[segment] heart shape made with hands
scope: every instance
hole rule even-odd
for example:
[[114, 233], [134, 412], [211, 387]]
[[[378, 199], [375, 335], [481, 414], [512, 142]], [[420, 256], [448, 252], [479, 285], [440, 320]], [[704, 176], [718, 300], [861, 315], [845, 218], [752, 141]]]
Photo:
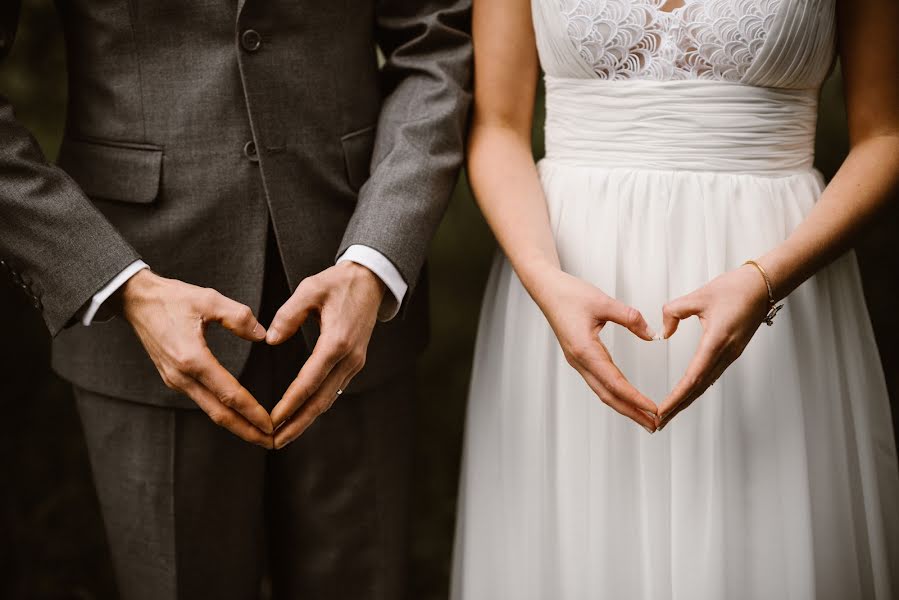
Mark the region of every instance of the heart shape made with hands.
[[[147, 269], [141, 269], [126, 282], [120, 293], [122, 313], [133, 329], [167, 387], [190, 398], [213, 422], [246, 441], [269, 449], [283, 447], [301, 435], [317, 417], [327, 411], [364, 365], [368, 343], [386, 290], [385, 284], [365, 267], [347, 260], [304, 279], [276, 312], [267, 329], [257, 320], [253, 309], [215, 290], [160, 276]], [[318, 320], [320, 334], [309, 356], [270, 413], [214, 355], [207, 341], [207, 327], [216, 324], [247, 342], [278, 345], [299, 334], [301, 328], [308, 319]]]
[[[614, 359], [600, 340], [600, 346], [603, 356], [611, 366], [604, 371], [598, 362], [591, 368], [586, 366], [588, 361], [583, 361], [585, 368], [574, 365], [601, 400], [622, 415], [630, 418], [652, 433], [665, 427], [673, 418], [696, 400], [708, 386], [703, 386], [702, 382], [706, 380], [703, 365], [706, 361], [701, 358], [700, 348], [703, 348], [704, 334], [686, 370], [674, 387], [669, 390], [661, 403], [653, 401], [634, 386], [615, 364]], [[661, 331], [654, 334], [639, 313], [634, 313], [633, 322], [626, 325], [620, 324], [644, 342], [663, 342], [670, 341], [678, 329], [681, 321], [696, 315], [702, 321], [702, 316], [692, 314], [692, 311], [682, 312], [676, 304], [668, 304], [663, 310], [663, 325]], [[611, 322], [602, 323], [601, 330]]]
[[754, 270], [744, 266], [722, 274], [698, 289], [665, 304], [662, 310], [663, 322], [662, 331], [652, 339], [669, 340], [676, 332], [681, 321], [694, 317], [698, 317], [702, 330], [701, 338], [683, 375], [657, 408], [656, 420], [657, 430], [664, 428], [675, 416], [687, 408], [707, 391], [742, 353], [762, 323], [771, 324], [770, 310], [772, 305], [766, 281], [762, 280]]

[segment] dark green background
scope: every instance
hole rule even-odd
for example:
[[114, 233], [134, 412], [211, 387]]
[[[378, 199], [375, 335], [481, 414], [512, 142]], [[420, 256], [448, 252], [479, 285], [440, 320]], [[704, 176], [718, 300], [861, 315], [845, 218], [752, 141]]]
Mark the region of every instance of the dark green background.
[[[12, 285], [0, 280], [0, 504], [0, 598], [115, 598], [115, 591], [78, 420], [68, 388], [48, 368], [49, 339], [38, 315]], [[445, 598], [452, 538], [457, 473], [466, 391], [480, 299], [494, 243], [471, 198], [463, 178], [431, 252], [433, 342], [421, 365], [415, 485], [412, 598], [426, 600]], [[27, 0], [13, 56], [0, 67], [0, 93], [11, 98], [20, 118], [33, 130], [49, 157], [55, 156], [65, 114], [65, 50], [51, 0]], [[892, 207], [858, 246], [866, 290], [893, 398], [899, 396], [899, 315], [896, 301], [899, 284], [899, 211]], [[847, 142], [839, 79], [835, 76], [824, 90], [818, 152], [818, 166], [829, 177], [845, 155]], [[539, 155], [543, 138], [535, 127], [536, 151]]]

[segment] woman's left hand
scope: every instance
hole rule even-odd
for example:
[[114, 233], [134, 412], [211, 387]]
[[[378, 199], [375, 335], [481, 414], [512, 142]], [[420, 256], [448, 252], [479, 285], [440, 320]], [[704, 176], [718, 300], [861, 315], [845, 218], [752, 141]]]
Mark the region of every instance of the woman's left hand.
[[660, 429], [705, 392], [721, 375], [727, 367], [739, 357], [766, 316], [769, 304], [766, 283], [759, 271], [753, 265], [745, 265], [737, 269], [724, 273], [702, 287], [665, 305], [663, 309], [663, 338], [668, 339], [676, 330], [680, 321], [697, 315], [703, 329], [703, 334], [695, 354], [681, 379], [668, 395], [658, 410]]

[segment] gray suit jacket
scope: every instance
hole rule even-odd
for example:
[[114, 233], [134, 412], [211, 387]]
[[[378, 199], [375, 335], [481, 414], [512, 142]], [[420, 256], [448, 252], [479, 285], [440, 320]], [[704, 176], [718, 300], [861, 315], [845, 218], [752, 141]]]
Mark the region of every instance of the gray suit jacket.
[[[260, 302], [267, 224], [271, 219], [290, 286], [332, 265], [349, 244], [365, 244], [388, 256], [411, 286], [400, 318], [377, 326], [370, 345], [368, 365], [353, 384], [358, 389], [372, 386], [409, 364], [427, 341], [427, 298], [413, 289], [421, 277], [426, 250], [444, 210], [461, 162], [471, 74], [470, 0], [153, 0], [68, 0], [58, 5], [68, 47], [69, 95], [67, 125], [57, 167], [46, 162], [33, 138], [15, 119], [10, 104], [0, 96], [0, 258], [8, 272], [22, 285], [54, 334], [53, 361], [57, 372], [81, 387], [112, 396], [167, 405], [193, 405], [165, 388], [129, 325], [122, 318], [89, 327], [70, 326], [77, 311], [119, 271], [140, 256], [160, 274], [214, 289], [257, 310]], [[241, 372], [250, 345], [217, 328], [208, 335], [211, 349], [231, 372]], [[11, 45], [19, 2], [5, 0], [0, 8], [0, 54]], [[387, 62], [379, 69], [374, 47], [381, 48]], [[308, 325], [303, 333], [312, 344], [317, 332]]]

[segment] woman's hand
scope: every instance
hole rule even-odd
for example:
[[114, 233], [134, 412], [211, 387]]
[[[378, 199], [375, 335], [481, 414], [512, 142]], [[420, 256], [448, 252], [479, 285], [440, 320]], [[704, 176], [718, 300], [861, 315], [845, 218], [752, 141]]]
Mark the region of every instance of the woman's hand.
[[644, 427], [651, 433], [657, 429], [657, 406], [630, 384], [613, 362], [609, 352], [599, 338], [599, 332], [609, 321], [621, 325], [643, 340], [652, 341], [654, 334], [639, 311], [608, 296], [595, 287], [556, 268], [550, 268], [540, 279], [539, 290], [545, 290], [538, 302], [558, 339], [568, 363], [577, 370], [590, 387], [605, 404]]
[[680, 321], [693, 316], [699, 317], [703, 332], [698, 348], [684, 375], [659, 408], [660, 429], [706, 391], [721, 375], [726, 368], [739, 357], [767, 315], [769, 306], [767, 289], [764, 278], [756, 268], [750, 265], [745, 265], [737, 269], [723, 274], [702, 287], [665, 305], [663, 309], [663, 338], [668, 339], [676, 330]]

